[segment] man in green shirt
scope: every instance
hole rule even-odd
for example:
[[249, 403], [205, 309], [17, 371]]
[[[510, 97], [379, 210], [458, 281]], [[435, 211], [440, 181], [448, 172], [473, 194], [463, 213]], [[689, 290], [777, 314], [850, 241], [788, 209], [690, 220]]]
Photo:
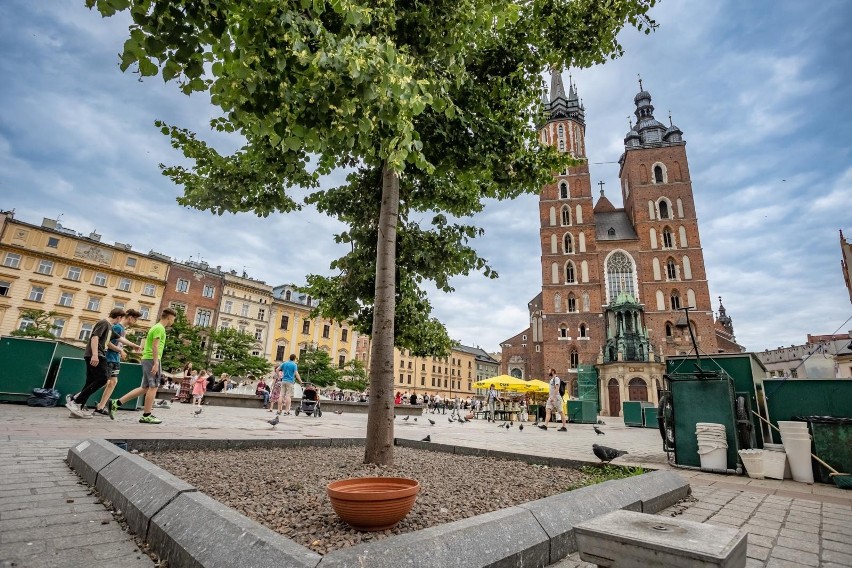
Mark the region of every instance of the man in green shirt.
[[149, 331], [144, 345], [141, 362], [143, 377], [141, 386], [128, 393], [119, 399], [109, 401], [109, 414], [111, 419], [115, 419], [115, 413], [121, 405], [140, 396], [145, 396], [144, 403], [143, 415], [140, 419], [139, 423], [160, 424], [161, 420], [152, 415], [151, 411], [161, 380], [161, 361], [166, 339], [166, 328], [171, 327], [176, 319], [176, 312], [169, 308], [165, 308], [162, 313], [159, 323], [155, 324]]

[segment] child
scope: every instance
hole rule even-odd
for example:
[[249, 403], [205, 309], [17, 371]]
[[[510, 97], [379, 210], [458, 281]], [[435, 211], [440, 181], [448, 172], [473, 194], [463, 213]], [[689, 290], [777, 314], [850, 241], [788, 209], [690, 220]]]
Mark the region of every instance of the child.
[[192, 386], [193, 406], [197, 405], [201, 406], [202, 399], [206, 391], [208, 372], [205, 370], [195, 378]]

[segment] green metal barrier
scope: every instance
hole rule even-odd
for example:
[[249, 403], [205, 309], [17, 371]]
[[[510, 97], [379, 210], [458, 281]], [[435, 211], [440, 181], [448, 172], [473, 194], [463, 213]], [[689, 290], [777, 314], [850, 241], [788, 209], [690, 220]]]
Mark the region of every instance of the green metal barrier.
[[677, 464], [700, 467], [700, 460], [696, 435], [696, 423], [701, 422], [723, 424], [726, 430], [726, 439], [728, 444], [727, 461], [727, 469], [735, 469], [738, 460], [735, 416], [732, 402], [734, 398], [733, 381], [727, 378], [721, 379], [672, 380], [671, 386], [674, 414], [675, 440], [675, 456]]
[[643, 408], [644, 424], [644, 428], [652, 428], [656, 429], [659, 428], [657, 417], [657, 408], [654, 406], [650, 406]]
[[[57, 373], [54, 387], [61, 392], [60, 404], [64, 404], [65, 395], [79, 392], [85, 383], [86, 369], [86, 362], [81, 358], [63, 357], [60, 362]], [[136, 363], [126, 363], [122, 362], [116, 387], [110, 398], [119, 398], [140, 386], [142, 377], [141, 365]], [[89, 398], [88, 405], [94, 407], [102, 395], [104, 389], [100, 389]], [[121, 406], [125, 410], [134, 410], [142, 405], [141, 398]]]
[[643, 412], [644, 408], [653, 406], [653, 403], [642, 401], [625, 401], [622, 405], [622, 411], [625, 425], [635, 427], [644, 427], [644, 419]]
[[0, 339], [0, 401], [22, 401], [31, 395], [34, 388], [47, 388], [52, 387], [61, 357], [82, 357], [84, 349], [61, 341], [42, 339], [5, 336]]
[[578, 399], [584, 401], [591, 401], [595, 403], [595, 413], [597, 414], [600, 410], [598, 384], [598, 370], [592, 365], [579, 365], [577, 382], [578, 388]]
[[568, 401], [567, 411], [571, 422], [585, 424], [596, 424], [598, 419], [597, 410], [597, 401], [576, 400], [572, 399]]
[[[777, 427], [778, 421], [789, 421], [795, 416], [829, 416], [841, 418], [852, 418], [852, 380], [846, 379], [765, 379], [764, 383], [770, 419]], [[773, 436], [776, 442], [780, 444], [780, 435], [773, 430]]]

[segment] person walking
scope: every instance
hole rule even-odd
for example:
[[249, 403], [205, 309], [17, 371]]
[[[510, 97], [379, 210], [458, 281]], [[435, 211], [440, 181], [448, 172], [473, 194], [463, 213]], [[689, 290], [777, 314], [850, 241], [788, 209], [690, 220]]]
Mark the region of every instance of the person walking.
[[562, 396], [560, 392], [561, 388], [561, 380], [556, 374], [555, 369], [551, 368], [549, 372], [550, 379], [549, 382], [549, 395], [546, 404], [545, 420], [543, 424], [539, 425], [540, 429], [547, 430], [547, 425], [551, 419], [552, 413], [559, 413], [561, 417], [562, 426], [558, 431], [563, 432], [567, 432], [566, 417], [562, 409]]
[[490, 384], [487, 395], [488, 415], [488, 421], [491, 422], [495, 421], [496, 404], [498, 400], [498, 394], [494, 384]]
[[143, 416], [139, 419], [139, 423], [159, 424], [163, 421], [152, 415], [152, 409], [157, 390], [160, 384], [162, 355], [165, 348], [166, 338], [166, 328], [171, 327], [176, 319], [176, 312], [170, 308], [166, 308], [162, 312], [159, 322], [149, 330], [143, 350], [141, 364], [143, 375], [141, 386], [128, 393], [119, 399], [111, 399], [109, 405], [109, 417], [114, 420], [116, 411], [125, 403], [144, 395]]
[[112, 335], [112, 327], [126, 313], [120, 308], [114, 308], [105, 319], [98, 321], [93, 328], [90, 339], [87, 343], [83, 358], [86, 364], [86, 379], [83, 389], [77, 394], [68, 398], [66, 405], [72, 416], [83, 418], [92, 418], [91, 414], [83, 412], [89, 397], [95, 392], [107, 384], [109, 377], [109, 369], [106, 354], [107, 347]]
[[93, 414], [108, 416], [107, 404], [117, 384], [120, 370], [121, 359], [126, 356], [122, 345], [129, 347], [136, 351], [141, 352], [143, 347], [127, 340], [125, 336], [127, 328], [135, 325], [141, 313], [131, 308], [127, 310], [122, 318], [112, 326], [112, 334], [106, 354], [109, 376], [102, 395]]
[[289, 415], [295, 383], [297, 379], [301, 385], [303, 383], [298, 372], [295, 354], [291, 354], [288, 361], [284, 362], [280, 367], [282, 373], [281, 378], [281, 390], [284, 400], [284, 415]]
[[193, 406], [201, 406], [202, 400], [206, 391], [207, 383], [207, 371], [202, 369], [202, 372], [196, 377], [192, 386]]

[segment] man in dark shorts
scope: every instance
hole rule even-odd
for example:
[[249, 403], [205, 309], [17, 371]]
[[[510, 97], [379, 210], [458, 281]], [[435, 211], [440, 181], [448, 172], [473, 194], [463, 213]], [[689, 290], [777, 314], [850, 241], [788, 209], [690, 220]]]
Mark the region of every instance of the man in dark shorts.
[[109, 377], [100, 400], [92, 414], [108, 416], [106, 407], [118, 381], [121, 360], [125, 354], [122, 344], [140, 352], [143, 348], [131, 342], [125, 338], [126, 328], [135, 325], [141, 313], [131, 308], [127, 310], [122, 318], [112, 326], [112, 337], [107, 347], [106, 356], [108, 367]]
[[114, 308], [109, 314], [108, 318], [99, 321], [94, 326], [83, 356], [86, 363], [86, 381], [82, 390], [76, 395], [68, 399], [66, 406], [74, 417], [83, 418], [92, 418], [91, 414], [84, 412], [85, 406], [90, 396], [95, 392], [106, 385], [109, 377], [109, 373], [106, 355], [107, 346], [111, 338], [113, 325], [126, 313], [120, 308]]

